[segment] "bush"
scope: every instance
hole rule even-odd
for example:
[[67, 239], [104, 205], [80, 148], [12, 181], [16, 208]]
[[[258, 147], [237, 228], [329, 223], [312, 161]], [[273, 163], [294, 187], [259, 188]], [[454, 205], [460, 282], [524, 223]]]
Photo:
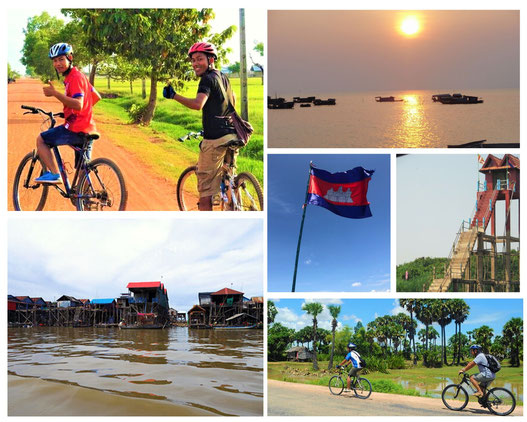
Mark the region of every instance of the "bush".
[[401, 354], [396, 354], [398, 355], [393, 355], [388, 358], [387, 360], [387, 364], [389, 369], [405, 369], [406, 367], [406, 362], [404, 356]]
[[132, 103], [128, 109], [127, 111], [132, 123], [139, 123], [141, 120], [145, 112], [147, 107], [147, 103]]
[[388, 365], [386, 359], [371, 355], [371, 356], [363, 357], [367, 364], [366, 368], [367, 372], [372, 372], [377, 371], [383, 373], [388, 373]]
[[430, 351], [425, 351], [423, 354], [423, 363], [426, 367], [433, 368], [440, 368], [442, 367], [442, 363], [441, 354], [440, 350], [428, 350]]

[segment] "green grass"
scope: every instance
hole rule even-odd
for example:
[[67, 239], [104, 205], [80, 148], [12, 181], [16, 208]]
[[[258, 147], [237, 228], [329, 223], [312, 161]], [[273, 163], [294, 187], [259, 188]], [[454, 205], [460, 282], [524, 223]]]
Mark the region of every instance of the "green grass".
[[[165, 99], [161, 96], [164, 83], [159, 83], [157, 87], [158, 98], [154, 118], [149, 127], [139, 127], [144, 135], [144, 140], [139, 139], [129, 140], [126, 133], [112, 133], [112, 140], [122, 147], [138, 154], [153, 168], [162, 176], [170, 180], [177, 180], [181, 172], [188, 166], [196, 162], [199, 150], [197, 141], [190, 141], [183, 143], [177, 142], [178, 138], [191, 131], [198, 131], [202, 129], [201, 120], [201, 112], [189, 109], [174, 101]], [[240, 154], [237, 161], [238, 173], [245, 171], [253, 173], [263, 187], [263, 86], [260, 78], [249, 78], [248, 86], [249, 119], [255, 130], [248, 145], [240, 150]], [[147, 81], [147, 99], [143, 100], [141, 96], [142, 85], [140, 80], [133, 82], [133, 93], [130, 92], [130, 86], [128, 82], [120, 82], [112, 80], [108, 90], [106, 78], [96, 78], [95, 83], [96, 90], [104, 94], [117, 94], [118, 98], [106, 98], [99, 102], [95, 108], [96, 116], [96, 121], [103, 116], [111, 121], [127, 125], [130, 121], [128, 110], [132, 104], [143, 104], [147, 102], [149, 90], [149, 81]], [[185, 90], [178, 92], [185, 96], [194, 97], [197, 91], [198, 81], [193, 81], [188, 83]], [[232, 78], [231, 84], [238, 99], [240, 98], [240, 78]]]
[[[419, 364], [414, 366], [408, 360], [406, 369], [391, 369], [386, 373], [364, 371], [361, 375], [365, 376], [372, 384], [373, 391], [386, 393], [439, 398], [442, 390], [446, 385], [460, 380], [457, 374], [461, 366], [445, 366], [441, 368], [427, 368]], [[327, 386], [331, 377], [337, 373], [335, 370], [327, 370], [328, 361], [320, 361], [319, 365], [320, 371], [313, 371], [311, 362], [268, 362], [268, 378], [283, 381]], [[508, 362], [504, 362], [493, 386], [511, 386], [519, 405], [524, 405], [520, 398], [523, 394], [523, 367], [515, 368], [508, 366]], [[474, 373], [473, 369], [470, 373]]]

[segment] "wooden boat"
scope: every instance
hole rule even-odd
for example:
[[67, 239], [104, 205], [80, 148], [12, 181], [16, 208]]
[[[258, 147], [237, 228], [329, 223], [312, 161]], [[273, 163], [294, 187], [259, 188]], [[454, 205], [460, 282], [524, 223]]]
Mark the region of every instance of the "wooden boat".
[[521, 147], [519, 143], [486, 143], [486, 140], [482, 140], [478, 141], [473, 141], [468, 143], [448, 145], [447, 148], [517, 148]]
[[317, 97], [313, 96], [309, 96], [311, 97], [293, 97], [293, 102], [298, 103], [312, 103], [315, 99]]
[[301, 103], [303, 104], [300, 104], [301, 109], [302, 108], [311, 107], [311, 104], [305, 103]]
[[386, 97], [377, 96], [375, 99], [376, 102], [400, 102], [405, 101], [402, 99], [394, 99], [396, 98], [392, 96]]
[[267, 104], [268, 109], [292, 109], [294, 106], [294, 102], [289, 102], [285, 100], [286, 99], [281, 97], [273, 99], [270, 97], [268, 97], [268, 106]]
[[459, 93], [452, 94], [454, 95], [446, 94], [441, 94], [433, 95], [431, 99], [435, 102], [439, 102], [442, 104], [479, 104], [485, 102], [477, 96], [469, 96], [463, 95]]
[[326, 100], [316, 99], [313, 102], [313, 104], [317, 106], [324, 105], [336, 105], [336, 99], [330, 98]]
[[119, 328], [122, 329], [160, 329], [164, 328], [164, 325], [160, 324], [133, 324], [129, 325], [123, 324], [119, 324]]
[[231, 326], [223, 326], [225, 325], [218, 326], [214, 326], [211, 328], [218, 330], [232, 330], [237, 329], [235, 330], [246, 329], [253, 329], [257, 328], [258, 324], [252, 324], [254, 325]]

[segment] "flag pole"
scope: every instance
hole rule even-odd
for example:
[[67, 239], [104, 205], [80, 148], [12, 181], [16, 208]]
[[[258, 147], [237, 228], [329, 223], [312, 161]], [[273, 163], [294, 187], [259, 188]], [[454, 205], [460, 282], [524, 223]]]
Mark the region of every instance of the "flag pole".
[[298, 262], [299, 255], [302, 236], [305, 217], [307, 206], [308, 193], [309, 189], [310, 178], [311, 174], [312, 162], [310, 162], [310, 170], [309, 174], [308, 181], [306, 188], [305, 200], [303, 206], [303, 211], [301, 223], [296, 255], [294, 271], [292, 288], [291, 292], [295, 292], [296, 285], [296, 281]]

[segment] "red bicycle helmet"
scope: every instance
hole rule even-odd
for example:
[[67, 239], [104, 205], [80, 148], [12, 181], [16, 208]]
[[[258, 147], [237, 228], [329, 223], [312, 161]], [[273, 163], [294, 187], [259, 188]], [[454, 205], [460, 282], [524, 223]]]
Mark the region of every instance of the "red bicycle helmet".
[[212, 43], [204, 42], [198, 42], [194, 44], [193, 44], [189, 50], [188, 55], [190, 58], [193, 54], [197, 52], [201, 52], [206, 54], [208, 55], [212, 55], [217, 61], [217, 53], [216, 48]]

